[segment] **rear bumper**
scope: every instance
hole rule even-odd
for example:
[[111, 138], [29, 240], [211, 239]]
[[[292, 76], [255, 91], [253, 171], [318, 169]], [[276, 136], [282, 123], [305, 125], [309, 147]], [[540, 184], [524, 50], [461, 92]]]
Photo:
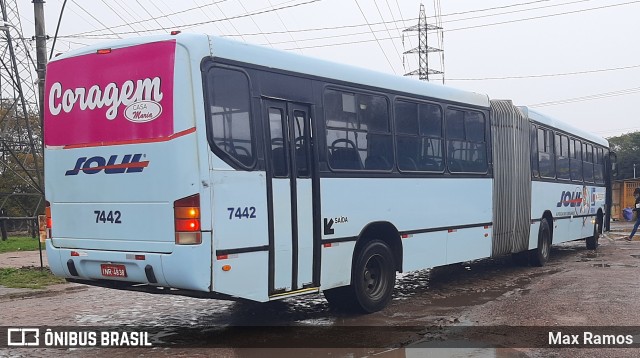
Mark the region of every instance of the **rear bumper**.
[[[136, 251], [116, 251], [85, 249], [56, 248], [50, 239], [46, 240], [48, 262], [51, 270], [55, 275], [72, 279], [76, 281], [95, 281], [97, 285], [109, 287], [97, 282], [112, 282], [114, 286], [134, 283], [205, 292], [212, 292], [212, 256], [211, 233], [203, 232], [201, 245], [175, 245], [171, 253], [151, 253]], [[103, 277], [101, 270], [101, 265], [106, 263], [124, 265], [126, 269], [127, 278]], [[136, 260], [136, 255], [144, 255], [144, 260]], [[71, 256], [72, 251], [77, 252], [80, 256]], [[153, 276], [148, 275], [151, 269]], [[156, 283], [152, 282], [155, 277]], [[72, 272], [74, 268], [76, 272]]]

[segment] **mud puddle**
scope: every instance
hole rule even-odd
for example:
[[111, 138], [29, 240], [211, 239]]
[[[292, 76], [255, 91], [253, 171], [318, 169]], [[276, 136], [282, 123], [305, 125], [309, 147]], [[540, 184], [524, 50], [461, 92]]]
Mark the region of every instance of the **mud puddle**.
[[452, 316], [451, 312], [458, 311], [462, 308], [477, 306], [505, 297], [517, 297], [527, 295], [530, 291], [529, 286], [539, 278], [561, 272], [560, 265], [566, 258], [577, 255], [588, 257], [600, 257], [596, 254], [586, 253], [583, 248], [570, 247], [552, 248], [552, 260], [545, 268], [524, 267], [516, 266], [509, 256], [475, 261], [398, 275], [392, 301], [385, 310], [365, 316], [341, 312], [332, 310], [322, 294], [303, 296], [269, 303], [227, 302], [221, 305], [208, 300], [199, 301], [199, 310], [187, 317], [169, 314], [163, 316], [163, 322], [169, 325], [222, 326], [339, 326], [357, 325], [362, 326], [417, 325], [429, 324], [444, 317], [447, 323], [456, 324], [457, 316]]
[[[446, 315], [448, 311], [461, 308], [476, 306], [495, 300], [502, 296], [527, 295], [530, 291], [529, 286], [536, 278], [555, 274], [562, 270], [552, 267], [540, 268], [522, 267], [514, 265], [509, 256], [500, 258], [481, 260], [461, 264], [451, 265], [430, 270], [405, 274], [397, 281], [394, 301], [405, 301], [410, 307], [413, 300], [421, 303], [414, 308], [405, 306], [404, 315], [411, 316], [422, 314], [428, 310], [433, 315]], [[569, 248], [561, 251], [560, 255], [568, 254], [576, 250]]]

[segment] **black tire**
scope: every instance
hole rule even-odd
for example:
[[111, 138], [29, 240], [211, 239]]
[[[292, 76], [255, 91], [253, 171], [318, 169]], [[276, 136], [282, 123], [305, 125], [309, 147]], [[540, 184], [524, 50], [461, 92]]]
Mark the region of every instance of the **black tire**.
[[539, 232], [538, 237], [538, 245], [536, 249], [530, 251], [530, 262], [532, 266], [542, 267], [546, 264], [550, 257], [551, 243], [552, 241], [550, 225], [547, 219], [543, 219], [540, 224]]
[[352, 267], [352, 274], [351, 285], [328, 290], [324, 292], [325, 297], [333, 308], [341, 310], [357, 311], [367, 313], [372, 313], [383, 309], [390, 302], [395, 282], [395, 264], [393, 255], [388, 245], [380, 240], [374, 240], [365, 244], [356, 255]]
[[599, 245], [598, 241], [599, 239], [600, 234], [598, 222], [597, 221], [594, 225], [594, 227], [593, 236], [589, 237], [586, 238], [586, 248], [589, 250], [596, 250]]

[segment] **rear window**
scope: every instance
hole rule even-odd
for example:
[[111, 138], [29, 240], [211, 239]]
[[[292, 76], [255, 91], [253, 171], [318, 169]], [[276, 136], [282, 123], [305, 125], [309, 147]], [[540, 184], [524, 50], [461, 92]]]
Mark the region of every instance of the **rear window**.
[[251, 114], [249, 83], [247, 76], [242, 71], [214, 67], [209, 71], [207, 80], [209, 101], [210, 129], [209, 137], [215, 147], [227, 155], [235, 162], [246, 169], [251, 168], [255, 161], [255, 154], [253, 138], [253, 129]]

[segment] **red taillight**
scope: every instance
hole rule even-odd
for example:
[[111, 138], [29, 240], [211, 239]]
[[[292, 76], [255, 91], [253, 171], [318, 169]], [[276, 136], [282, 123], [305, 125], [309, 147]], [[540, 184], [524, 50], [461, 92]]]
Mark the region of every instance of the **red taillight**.
[[111, 48], [106, 48], [108, 49], [98, 49], [96, 53], [99, 54], [108, 54], [112, 52]]
[[38, 215], [39, 231], [40, 241], [44, 243], [47, 238], [51, 238], [51, 231], [52, 225], [51, 212], [50, 203], [47, 201], [45, 201], [45, 215]]
[[174, 202], [175, 244], [200, 244], [202, 240], [201, 241], [200, 206], [199, 193], [185, 198], [180, 199]]
[[46, 223], [46, 227], [47, 229], [51, 229], [52, 228], [52, 224], [51, 211], [50, 204], [47, 200], [45, 209]]
[[175, 31], [171, 31], [170, 34], [174, 36], [179, 34], [182, 32], [178, 30], [173, 30]]
[[177, 219], [175, 220], [176, 232], [190, 232], [199, 231], [200, 229], [200, 224], [199, 219]]

